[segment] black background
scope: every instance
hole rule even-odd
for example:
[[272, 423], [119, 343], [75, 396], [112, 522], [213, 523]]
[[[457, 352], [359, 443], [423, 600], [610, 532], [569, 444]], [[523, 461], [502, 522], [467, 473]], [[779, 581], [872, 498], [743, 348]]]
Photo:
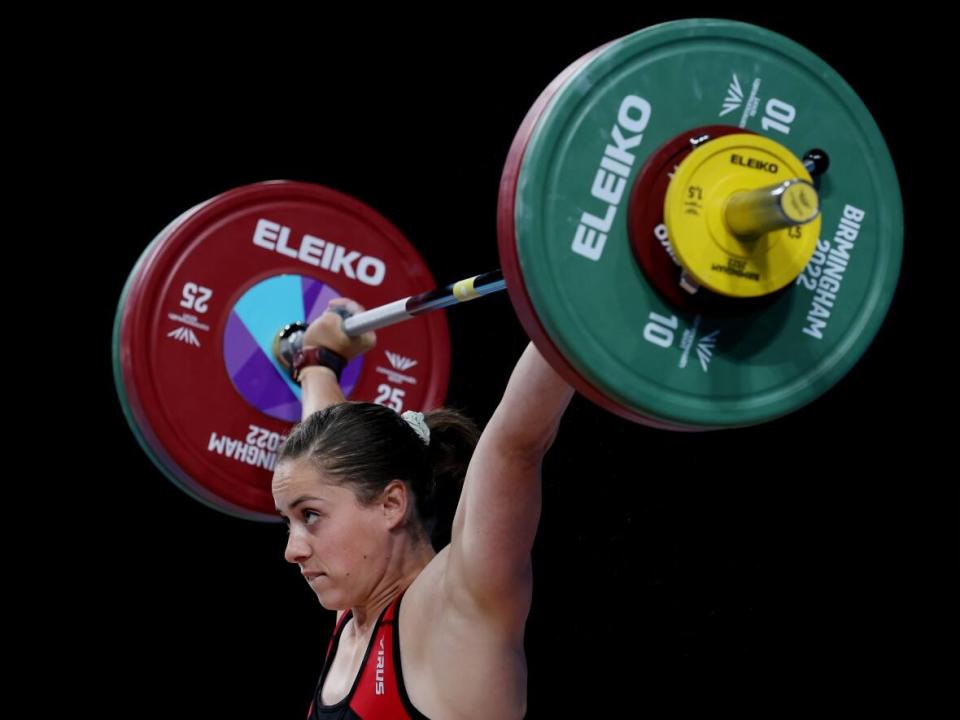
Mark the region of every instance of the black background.
[[[71, 702], [110, 715], [303, 718], [333, 623], [283, 556], [284, 530], [223, 516], [191, 500], [162, 477], [139, 448], [120, 411], [111, 375], [110, 330], [123, 283], [144, 246], [178, 213], [233, 186], [280, 177], [332, 186], [377, 208], [410, 238], [441, 282], [496, 267], [496, 198], [500, 173], [514, 133], [536, 96], [569, 62], [602, 43], [658, 21], [698, 15], [740, 18], [780, 32], [819, 54], [859, 92], [887, 140], [900, 177], [905, 209], [906, 245], [899, 287], [885, 324], [862, 360], [837, 386], [809, 407], [764, 426], [720, 433], [672, 434], [626, 423], [576, 397], [544, 467], [544, 510], [534, 554], [535, 596], [527, 633], [530, 718], [607, 716], [599, 708], [661, 713], [684, 706], [776, 713], [799, 705], [814, 708], [924, 702], [943, 680], [931, 660], [949, 628], [936, 618], [944, 596], [930, 587], [956, 572], [956, 560], [931, 571], [929, 559], [944, 547], [931, 511], [956, 508], [935, 503], [935, 401], [949, 390], [933, 377], [942, 355], [927, 295], [934, 267], [923, 261], [930, 247], [919, 205], [925, 167], [915, 81], [934, 68], [904, 50], [919, 43], [925, 27], [900, 17], [800, 20], [786, 11], [733, 13], [686, 6], [667, 13], [604, 7], [557, 9], [523, 19], [503, 10], [449, 7], [418, 15], [373, 10], [262, 19], [252, 12], [216, 22], [131, 20], [129, 31], [92, 42], [62, 67], [60, 106], [72, 113], [70, 176], [84, 199], [89, 229], [75, 261], [85, 280], [84, 308], [96, 319], [97, 344], [88, 343], [89, 371], [77, 385], [70, 461], [83, 464], [83, 518], [55, 542], [80, 571], [50, 593], [71, 633], [57, 645], [72, 649], [52, 670], [84, 679]], [[448, 313], [453, 349], [449, 402], [482, 422], [489, 417], [526, 340], [505, 295]]]

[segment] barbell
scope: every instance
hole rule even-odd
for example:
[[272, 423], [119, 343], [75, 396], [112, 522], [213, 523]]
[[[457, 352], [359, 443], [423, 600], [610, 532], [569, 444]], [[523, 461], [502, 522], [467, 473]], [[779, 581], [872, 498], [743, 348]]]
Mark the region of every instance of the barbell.
[[903, 242], [902, 204], [892, 160], [877, 126], [858, 96], [825, 62], [790, 40], [757, 26], [722, 20], [685, 20], [649, 27], [595, 49], [567, 67], [535, 101], [514, 138], [502, 173], [497, 210], [500, 269], [439, 288], [415, 247], [382, 214], [341, 192], [308, 183], [275, 180], [229, 190], [183, 213], [153, 239], [131, 272], [120, 299], [113, 332], [114, 373], [121, 404], [138, 441], [163, 472], [191, 495], [222, 511], [250, 519], [276, 520], [269, 486], [277, 449], [300, 412], [299, 388], [289, 377], [275, 341], [282, 327], [315, 319], [333, 296], [349, 296], [372, 310], [347, 320], [348, 334], [379, 327], [377, 348], [347, 364], [341, 379], [345, 397], [422, 410], [442, 404], [450, 371], [449, 333], [441, 308], [506, 288], [522, 326], [551, 365], [583, 395], [622, 418], [675, 431], [717, 429], [759, 424], [790, 413], [825, 393], [859, 360], [880, 327], [896, 287]]

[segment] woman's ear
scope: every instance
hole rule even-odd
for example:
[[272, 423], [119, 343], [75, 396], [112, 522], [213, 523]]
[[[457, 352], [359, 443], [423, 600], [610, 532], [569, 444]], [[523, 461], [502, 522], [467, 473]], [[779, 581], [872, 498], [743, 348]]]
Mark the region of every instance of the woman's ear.
[[384, 518], [387, 523], [387, 529], [392, 529], [400, 525], [407, 519], [413, 498], [407, 485], [403, 481], [394, 479], [385, 487], [381, 495], [380, 505]]

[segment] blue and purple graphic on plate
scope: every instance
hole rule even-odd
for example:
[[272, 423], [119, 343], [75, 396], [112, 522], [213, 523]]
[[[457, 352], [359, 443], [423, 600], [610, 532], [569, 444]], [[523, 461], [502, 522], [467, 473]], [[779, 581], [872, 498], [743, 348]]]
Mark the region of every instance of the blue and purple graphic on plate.
[[[278, 275], [262, 281], [248, 289], [234, 306], [228, 319], [224, 336], [224, 355], [227, 372], [234, 386], [247, 402], [269, 416], [285, 421], [299, 422], [301, 414], [301, 390], [273, 356], [272, 346], [275, 335], [287, 323], [303, 320], [309, 323], [323, 312], [330, 300], [341, 296], [335, 289], [316, 279], [298, 275]], [[360, 375], [364, 359], [360, 356], [348, 363], [342, 374], [341, 387], [345, 397], [349, 397]]]

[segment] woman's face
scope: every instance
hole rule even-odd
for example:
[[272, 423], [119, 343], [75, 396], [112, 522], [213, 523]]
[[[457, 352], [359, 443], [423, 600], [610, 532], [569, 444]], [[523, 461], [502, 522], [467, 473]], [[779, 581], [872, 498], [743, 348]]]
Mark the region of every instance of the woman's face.
[[299, 566], [302, 574], [324, 607], [333, 610], [341, 610], [361, 605], [373, 592], [386, 570], [389, 551], [389, 525], [380, 504], [363, 507], [349, 486], [339, 485], [324, 478], [323, 473], [307, 458], [279, 462], [274, 474], [272, 490], [276, 506], [288, 525], [289, 533], [285, 553], [286, 560]]

